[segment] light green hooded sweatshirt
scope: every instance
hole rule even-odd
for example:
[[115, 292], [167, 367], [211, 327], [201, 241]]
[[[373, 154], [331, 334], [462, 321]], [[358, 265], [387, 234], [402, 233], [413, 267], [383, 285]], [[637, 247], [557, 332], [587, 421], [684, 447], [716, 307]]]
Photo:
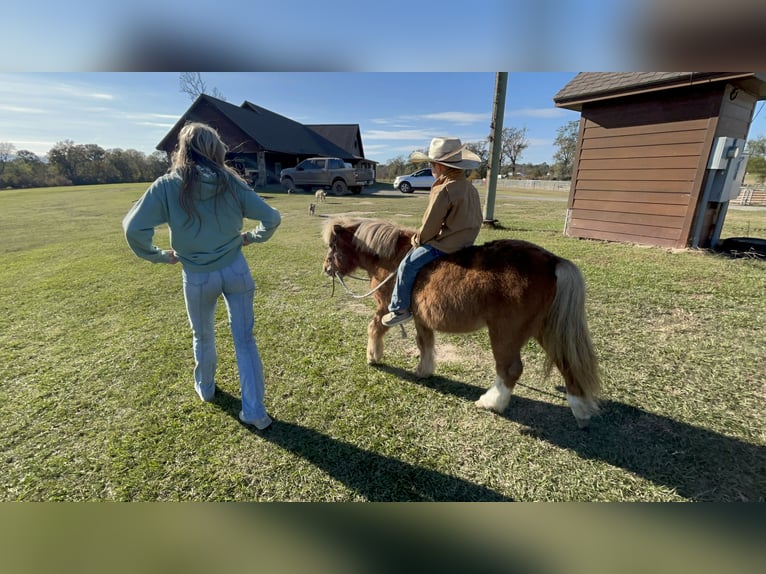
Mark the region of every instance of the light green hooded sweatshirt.
[[[253, 230], [247, 232], [248, 242], [264, 242], [271, 237], [281, 222], [280, 214], [259, 197], [257, 193], [241, 181], [228, 175], [217, 176], [212, 170], [197, 166], [198, 177], [193, 189], [194, 204], [201, 218], [190, 217], [180, 204], [181, 176], [175, 172], [159, 177], [132, 207], [123, 220], [123, 227], [128, 244], [136, 255], [154, 263], [169, 263], [170, 251], [161, 249], [153, 244], [154, 228], [167, 223], [170, 230], [170, 244], [186, 271], [197, 272], [213, 271], [224, 268], [233, 262], [243, 246], [242, 231], [245, 218], [260, 221], [259, 225]], [[217, 187], [218, 177], [228, 177], [235, 197], [230, 194], [220, 192]]]

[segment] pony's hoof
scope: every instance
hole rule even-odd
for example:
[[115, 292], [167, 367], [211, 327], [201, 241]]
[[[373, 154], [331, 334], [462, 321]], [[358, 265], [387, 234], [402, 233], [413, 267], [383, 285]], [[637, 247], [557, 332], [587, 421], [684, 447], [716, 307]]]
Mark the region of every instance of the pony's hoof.
[[486, 400], [485, 395], [482, 395], [479, 399], [474, 402], [475, 406], [481, 409], [493, 411], [497, 412], [495, 407]]
[[511, 398], [511, 393], [502, 385], [499, 389], [497, 384], [488, 389], [475, 403], [477, 407], [493, 411], [497, 413], [501, 413], [507, 408]]
[[576, 421], [579, 428], [583, 430], [588, 430], [590, 426], [590, 418], [576, 418]]

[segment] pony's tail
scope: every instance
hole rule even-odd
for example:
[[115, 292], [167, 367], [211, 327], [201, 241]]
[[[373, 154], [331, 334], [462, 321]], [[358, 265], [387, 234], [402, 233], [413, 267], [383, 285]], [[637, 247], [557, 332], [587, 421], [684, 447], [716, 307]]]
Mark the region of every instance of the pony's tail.
[[545, 375], [549, 375], [554, 364], [565, 378], [568, 398], [578, 422], [584, 422], [598, 412], [598, 400], [600, 392], [600, 379], [598, 363], [593, 347], [587, 323], [585, 311], [585, 284], [582, 274], [575, 264], [565, 259], [560, 259], [556, 267], [557, 284], [555, 297], [545, 319], [540, 340], [542, 346], [546, 352]]

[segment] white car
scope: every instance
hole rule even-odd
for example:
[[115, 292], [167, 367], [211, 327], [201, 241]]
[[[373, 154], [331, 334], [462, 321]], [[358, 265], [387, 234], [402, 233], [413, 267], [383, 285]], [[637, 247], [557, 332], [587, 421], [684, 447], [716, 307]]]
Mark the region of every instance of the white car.
[[435, 179], [430, 168], [425, 168], [408, 175], [397, 176], [393, 183], [393, 187], [403, 193], [412, 193], [414, 189], [430, 189]]

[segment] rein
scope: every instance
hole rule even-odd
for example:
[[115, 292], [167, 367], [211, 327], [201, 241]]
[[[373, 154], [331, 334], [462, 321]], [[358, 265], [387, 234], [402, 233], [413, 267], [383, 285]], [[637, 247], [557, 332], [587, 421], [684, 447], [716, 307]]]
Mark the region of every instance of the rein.
[[[362, 295], [357, 295], [352, 292], [346, 285], [341, 275], [333, 275], [333, 288], [334, 286], [334, 279], [337, 278], [339, 282], [344, 289], [351, 297], [359, 299], [367, 297], [371, 295], [377, 291], [397, 273], [396, 271], [390, 273], [387, 277], [374, 288]], [[365, 279], [348, 275], [348, 277], [358, 280], [365, 280]]]
[[[334, 296], [335, 278], [337, 278], [339, 282], [346, 292], [352, 297], [358, 299], [365, 298], [371, 295], [381, 288], [386, 283], [397, 274], [398, 269], [393, 271], [382, 281], [374, 288], [364, 294], [360, 295], [354, 294], [346, 285], [341, 275], [333, 272], [332, 278], [333, 280], [331, 297]], [[367, 281], [367, 279], [351, 275], [347, 275], [347, 277], [358, 280]], [[406, 257], [415, 249], [412, 246], [405, 256]]]

